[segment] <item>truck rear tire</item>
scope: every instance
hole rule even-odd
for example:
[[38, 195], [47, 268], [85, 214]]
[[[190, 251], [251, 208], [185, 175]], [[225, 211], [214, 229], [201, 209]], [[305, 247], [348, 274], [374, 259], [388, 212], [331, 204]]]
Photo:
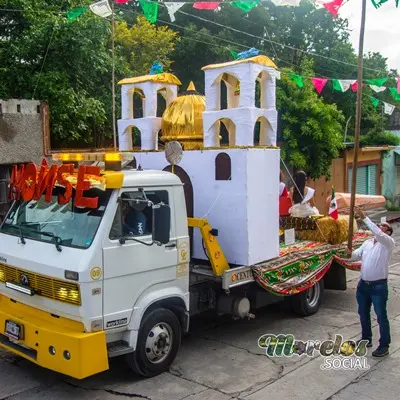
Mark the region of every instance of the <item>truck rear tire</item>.
[[314, 314], [318, 312], [320, 305], [322, 301], [324, 289], [324, 283], [322, 278], [315, 285], [303, 292], [296, 295], [290, 297], [290, 301], [292, 310], [297, 314], [303, 316], [309, 316]]
[[150, 312], [144, 317], [140, 327], [136, 348], [135, 352], [127, 355], [127, 360], [129, 365], [136, 373], [145, 377], [151, 377], [167, 371], [174, 360], [180, 347], [181, 339], [181, 327], [178, 318], [172, 311], [163, 308], [159, 308]]

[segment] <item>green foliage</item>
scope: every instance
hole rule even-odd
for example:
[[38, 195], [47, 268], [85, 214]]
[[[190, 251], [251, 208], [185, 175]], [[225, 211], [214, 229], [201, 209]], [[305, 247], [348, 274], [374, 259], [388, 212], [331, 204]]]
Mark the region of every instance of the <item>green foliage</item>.
[[400, 146], [400, 137], [395, 134], [391, 132], [383, 131], [385, 132], [379, 131], [371, 131], [367, 134], [360, 137], [360, 146], [386, 146], [384, 145], [393, 146]]
[[[305, 84], [301, 90], [284, 74], [278, 83], [277, 98], [279, 121], [279, 138], [282, 142], [282, 158], [293, 167], [305, 169], [315, 178], [328, 173], [332, 158], [339, 156], [348, 120], [348, 141], [354, 133], [356, 102], [356, 94], [351, 91], [341, 93], [333, 91], [330, 82], [325, 88], [322, 96], [317, 95], [308, 77], [323, 76], [341, 79], [356, 79], [357, 56], [349, 41], [348, 21], [339, 17], [334, 19], [325, 9], [316, 9], [311, 0], [302, 0], [300, 7], [278, 7], [269, 1], [255, 8], [247, 14], [236, 8], [225, 5], [221, 11], [209, 12], [192, 9], [178, 14], [172, 30], [162, 25], [169, 19], [165, 6], [159, 6], [159, 23], [151, 24], [144, 19], [136, 2], [116, 6], [116, 79], [146, 74], [156, 58], [164, 65], [164, 70], [171, 70], [182, 82], [183, 91], [192, 79], [198, 91], [204, 91], [204, 72], [200, 70], [205, 65], [233, 60], [229, 50], [238, 52], [254, 46], [272, 58], [281, 70], [303, 75]], [[110, 21], [99, 17], [88, 11], [72, 23], [68, 23], [65, 13], [73, 8], [92, 4], [94, 0], [0, 0], [0, 8], [24, 10], [4, 13], [0, 19], [0, 98], [38, 98], [50, 104], [52, 146], [101, 146], [111, 138], [112, 130], [111, 73], [112, 65]], [[385, 133], [387, 119], [380, 107], [374, 108], [367, 96], [373, 96], [392, 104], [398, 105], [387, 92], [376, 94], [366, 85], [362, 108], [362, 143], [368, 145], [395, 144], [393, 136]], [[367, 53], [364, 62], [365, 79], [390, 76], [387, 86], [395, 86], [396, 71], [389, 71], [386, 58], [378, 53]], [[117, 119], [120, 114], [120, 92], [116, 90]], [[323, 57], [311, 57], [310, 54], [318, 54]]]
[[[302, 169], [309, 173], [312, 178], [318, 178], [324, 175], [329, 176], [329, 170], [333, 158], [338, 157], [340, 150], [343, 146], [343, 125], [344, 119], [342, 114], [335, 105], [326, 104], [321, 97], [316, 94], [310, 81], [306, 81], [303, 89], [299, 90], [293, 81], [284, 74], [277, 92], [277, 104], [280, 119], [278, 126], [279, 139], [283, 148], [282, 158], [294, 168]], [[303, 60], [302, 65], [302, 73], [308, 73], [312, 72], [309, 61]]]
[[400, 206], [398, 205], [393, 204], [392, 202], [393, 201], [387, 200], [385, 206], [386, 210], [391, 211], [397, 212], [400, 211]]
[[[2, 61], [2, 68], [0, 72], [0, 98], [35, 98], [49, 103], [51, 122], [52, 147], [102, 146], [105, 140], [112, 137], [112, 76], [111, 25], [109, 20], [103, 19], [88, 11], [70, 24], [64, 13], [74, 7], [81, 7], [94, 1], [52, 0], [0, 0], [0, 8], [15, 9], [24, 11], [7, 12], [0, 20], [0, 37], [6, 38], [0, 44], [0, 57]], [[159, 28], [148, 23], [144, 18], [139, 18], [135, 27], [129, 28], [124, 22], [116, 24], [116, 79], [137, 74], [147, 73], [153, 61], [157, 58], [169, 67], [170, 61], [168, 55], [173, 49], [176, 34], [167, 28]], [[117, 87], [117, 119], [120, 114], [119, 91]]]
[[126, 21], [121, 21], [116, 27], [115, 36], [116, 44], [119, 49], [119, 54], [122, 61], [126, 63], [124, 71], [131, 76], [138, 76], [147, 74], [156, 58], [163, 66], [165, 72], [169, 69], [172, 61], [169, 56], [173, 51], [178, 40], [177, 33], [165, 26], [158, 27], [150, 23], [142, 15], [136, 19], [136, 23], [129, 27]]
[[[348, 138], [354, 135], [356, 103], [356, 94], [350, 90], [345, 93], [334, 92], [330, 81], [325, 88], [321, 97], [317, 95], [308, 78], [312, 76], [318, 76], [342, 79], [357, 79], [357, 55], [350, 43], [348, 21], [339, 17], [334, 18], [324, 9], [316, 9], [311, 1], [303, 0], [300, 7], [277, 7], [268, 1], [261, 7], [257, 7], [246, 14], [232, 7], [224, 7], [222, 11], [205, 15], [204, 11], [189, 10], [194, 17], [179, 13], [176, 23], [180, 25], [179, 32], [182, 39], [173, 55], [175, 60], [174, 71], [184, 82], [194, 81], [199, 90], [203, 89], [204, 75], [199, 68], [212, 63], [232, 60], [229, 50], [238, 52], [250, 47], [255, 47], [274, 60], [281, 70], [304, 75], [305, 87], [300, 89], [287, 79], [287, 75], [282, 74], [282, 79], [277, 83], [278, 91], [277, 107], [279, 119], [279, 138], [282, 142], [282, 158], [295, 168], [304, 168], [316, 178], [328, 172], [333, 157], [338, 156], [344, 139], [346, 123], [348, 121]], [[361, 125], [362, 135], [374, 136], [378, 131], [383, 141], [387, 137], [383, 134], [387, 119], [379, 106], [376, 110], [367, 96], [377, 96], [369, 87], [365, 86], [363, 100]], [[387, 59], [378, 53], [367, 53], [364, 60], [364, 71], [365, 79], [390, 76], [388, 85], [395, 86], [396, 71], [388, 71]], [[395, 104], [388, 94], [378, 94], [379, 99]], [[311, 57], [308, 53], [317, 53], [322, 57]], [[314, 66], [307, 65], [307, 60], [312, 58]], [[215, 24], [205, 22], [202, 17], [215, 22]], [[224, 25], [231, 27], [237, 30], [227, 29]], [[200, 40], [209, 44], [194, 42]]]

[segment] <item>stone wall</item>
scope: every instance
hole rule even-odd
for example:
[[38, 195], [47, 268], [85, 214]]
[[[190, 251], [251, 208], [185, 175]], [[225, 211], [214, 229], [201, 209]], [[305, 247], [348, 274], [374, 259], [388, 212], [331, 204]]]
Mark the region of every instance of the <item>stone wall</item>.
[[41, 160], [45, 153], [44, 144], [44, 117], [43, 108], [39, 101], [31, 100], [16, 100], [12, 99], [6, 101], [0, 100], [0, 165], [31, 162], [40, 163]]

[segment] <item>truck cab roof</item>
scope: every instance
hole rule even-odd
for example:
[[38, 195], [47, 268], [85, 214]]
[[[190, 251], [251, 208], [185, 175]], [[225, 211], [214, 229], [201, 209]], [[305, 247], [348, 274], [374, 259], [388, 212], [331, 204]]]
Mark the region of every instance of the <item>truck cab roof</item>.
[[123, 183], [122, 187], [135, 187], [140, 186], [144, 187], [153, 186], [181, 186], [182, 184], [181, 180], [175, 175], [169, 172], [154, 170], [122, 170], [124, 176]]

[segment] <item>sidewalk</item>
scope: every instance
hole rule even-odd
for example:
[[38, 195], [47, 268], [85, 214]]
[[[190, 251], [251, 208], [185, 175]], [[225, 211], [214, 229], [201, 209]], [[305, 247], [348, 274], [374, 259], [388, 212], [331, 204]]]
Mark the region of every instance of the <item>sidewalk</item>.
[[367, 212], [368, 217], [373, 221], [376, 222], [380, 222], [381, 218], [382, 217], [386, 217], [387, 221], [390, 222], [400, 222], [400, 211], [387, 211], [387, 210], [383, 208], [381, 209], [371, 210]]

